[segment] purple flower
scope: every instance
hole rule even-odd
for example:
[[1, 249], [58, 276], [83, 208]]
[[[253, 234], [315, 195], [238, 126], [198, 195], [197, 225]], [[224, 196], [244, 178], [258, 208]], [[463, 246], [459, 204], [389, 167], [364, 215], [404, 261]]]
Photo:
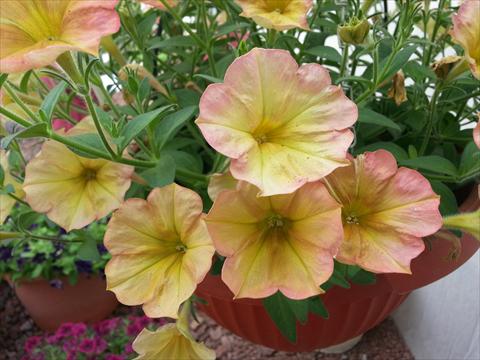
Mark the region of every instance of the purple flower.
[[82, 323], [77, 323], [73, 325], [72, 330], [72, 335], [75, 336], [79, 336], [85, 333], [87, 329], [87, 328], [86, 324]]
[[49, 283], [50, 286], [57, 289], [62, 289], [63, 287], [63, 283], [62, 281], [58, 279], [53, 279], [55, 280], [51, 280]]
[[0, 260], [2, 261], [6, 261], [10, 259], [12, 255], [11, 252], [12, 254], [11, 248], [4, 246], [0, 246]]
[[56, 335], [60, 338], [68, 337], [72, 335], [72, 330], [75, 324], [73, 323], [64, 323], [58, 328], [55, 334]]
[[95, 343], [96, 353], [99, 354], [103, 353], [107, 348], [108, 347], [108, 343], [102, 338], [97, 336], [94, 340]]
[[101, 255], [106, 254], [108, 252], [106, 248], [103, 244], [98, 244], [97, 247], [98, 250]]
[[93, 271], [92, 264], [90, 261], [80, 260], [76, 260], [75, 262], [78, 272], [83, 273], [91, 274]]
[[32, 336], [28, 338], [25, 343], [24, 346], [25, 351], [29, 354], [38, 346], [41, 341], [41, 337], [39, 336]]
[[105, 358], [105, 360], [125, 360], [125, 357], [121, 355], [113, 354], [107, 354]]
[[88, 354], [93, 354], [96, 350], [96, 345], [95, 340], [87, 338], [84, 338], [80, 343], [78, 347], [78, 350], [83, 353]]
[[118, 327], [120, 319], [118, 318], [114, 318], [110, 319], [104, 320], [94, 325], [94, 329], [98, 335], [104, 335], [110, 333], [110, 332]]
[[60, 340], [60, 337], [57, 335], [51, 335], [46, 338], [46, 342], [51, 345], [53, 344], [57, 344]]
[[129, 354], [134, 353], [133, 348], [131, 343], [127, 343], [129, 344], [126, 344], [124, 349], [124, 353], [128, 355]]
[[126, 331], [127, 335], [131, 337], [137, 336], [141, 331], [144, 328], [137, 323], [135, 322], [128, 325]]
[[152, 321], [153, 320], [146, 316], [143, 316], [136, 319], [136, 324], [142, 328], [147, 327]]
[[77, 355], [75, 351], [68, 351], [67, 354], [66, 360], [77, 360]]
[[34, 256], [31, 261], [36, 264], [38, 264], [43, 263], [46, 259], [45, 254], [41, 253], [39, 253]]

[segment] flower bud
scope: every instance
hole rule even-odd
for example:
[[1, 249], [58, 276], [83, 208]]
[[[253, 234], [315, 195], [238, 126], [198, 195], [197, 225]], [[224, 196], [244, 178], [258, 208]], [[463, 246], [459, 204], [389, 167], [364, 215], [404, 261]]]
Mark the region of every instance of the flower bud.
[[475, 237], [480, 242], [480, 209], [478, 209], [474, 212], [464, 213], [443, 217], [443, 227], [449, 229], [458, 230], [469, 233]]
[[366, 18], [361, 20], [355, 17], [352, 17], [349, 22], [345, 24], [338, 27], [338, 34], [341, 40], [347, 44], [351, 44], [358, 45], [363, 43], [367, 36], [369, 32], [370, 27], [369, 23]]

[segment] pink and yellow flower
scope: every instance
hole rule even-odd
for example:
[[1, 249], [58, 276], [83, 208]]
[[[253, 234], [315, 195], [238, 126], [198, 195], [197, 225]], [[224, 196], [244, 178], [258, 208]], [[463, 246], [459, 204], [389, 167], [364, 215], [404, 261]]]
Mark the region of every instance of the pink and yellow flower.
[[218, 194], [225, 190], [234, 190], [239, 182], [235, 179], [234, 179], [229, 171], [222, 174], [220, 173], [213, 174], [210, 179], [207, 191], [209, 196], [212, 201], [215, 201], [218, 196]]
[[331, 85], [330, 76], [325, 68], [317, 64], [305, 64], [299, 67], [288, 51], [256, 48], [234, 61], [227, 70], [224, 83], [209, 85], [200, 100], [200, 115], [196, 121], [208, 143], [217, 151], [231, 158], [230, 171], [235, 179], [244, 180], [257, 186], [261, 191], [262, 196], [291, 193], [306, 183], [316, 181], [327, 175], [338, 167], [349, 165], [345, 154], [353, 139], [353, 134], [348, 128], [356, 122], [358, 112], [356, 105], [346, 97], [340, 87]]
[[189, 334], [184, 332], [175, 324], [168, 324], [163, 326], [155, 331], [151, 331], [147, 329], [143, 329], [133, 343], [133, 350], [139, 354], [136, 360], [171, 359], [214, 360], [216, 357], [215, 352], [204, 345], [195, 341]]
[[298, 27], [307, 30], [309, 30], [307, 19], [307, 14], [312, 6], [312, 0], [235, 0], [241, 6], [243, 11], [240, 15], [246, 17], [252, 18], [257, 24], [266, 28], [280, 30], [278, 31], [286, 30]]
[[[10, 185], [12, 186], [14, 191], [13, 195], [18, 198], [23, 199], [25, 194], [22, 188], [22, 184], [14, 177], [11, 175], [8, 160], [8, 153], [4, 150], [0, 150], [0, 165], [3, 171], [3, 189]], [[12, 197], [7, 194], [0, 193], [0, 224], [2, 224], [10, 213], [11, 210], [16, 203], [16, 199]]]
[[25, 0], [21, 1], [0, 1], [0, 72], [9, 73], [21, 72], [50, 65], [63, 53], [70, 50], [86, 52], [93, 55], [97, 55], [101, 37], [117, 32], [120, 26], [120, 21], [115, 9], [118, 0], [58, 0], [54, 1], [34, 0]]
[[421, 253], [424, 249], [423, 237], [434, 233], [442, 226], [442, 219], [438, 209], [440, 197], [434, 193], [428, 181], [417, 171], [403, 167], [398, 168], [395, 158], [387, 151], [379, 150], [374, 152], [368, 152], [352, 160], [349, 167], [337, 169], [324, 180], [335, 199], [343, 205], [342, 212], [344, 231], [344, 239], [336, 258], [343, 263], [357, 265], [372, 272], [383, 273], [393, 272], [410, 273], [410, 261]]
[[473, 139], [478, 148], [480, 149], [480, 113], [478, 113], [478, 116], [479, 120], [476, 125], [474, 129], [473, 130]]
[[[53, 221], [68, 231], [81, 228], [107, 215], [113, 210], [119, 207], [131, 183], [131, 177], [134, 171], [132, 166], [115, 163], [107, 160], [84, 158], [71, 151], [64, 145], [52, 140], [47, 140], [43, 145], [40, 154], [26, 165], [25, 175], [24, 190], [26, 194], [26, 200], [34, 211], [46, 214]], [[92, 132], [90, 123], [87, 118], [67, 132], [68, 136], [77, 135]]]
[[279, 195], [268, 197], [257, 197], [258, 189], [242, 181], [235, 190], [225, 190], [220, 193], [206, 218], [207, 225], [217, 251], [227, 258], [222, 269], [222, 279], [237, 298], [247, 297], [252, 298], [261, 298], [269, 296], [280, 290], [285, 296], [294, 299], [303, 299], [323, 292], [320, 286], [331, 276], [333, 269], [333, 259], [343, 238], [341, 218], [341, 207], [329, 194], [324, 185], [319, 182], [306, 184], [294, 193], [286, 195]]
[[479, 19], [480, 15], [480, 1], [476, 0], [465, 0], [459, 8], [457, 14], [452, 16], [453, 29], [450, 33], [454, 41], [460, 45], [464, 49], [466, 61], [467, 60], [473, 75], [478, 79], [480, 79], [480, 23]]
[[202, 217], [202, 201], [197, 193], [175, 184], [156, 189], [151, 192], [146, 200], [134, 198], [126, 201], [113, 215], [108, 225], [104, 242], [112, 257], [105, 269], [108, 289], [115, 293], [120, 302], [129, 305], [143, 304], [144, 312], [151, 317], [177, 317], [179, 305], [191, 296], [197, 284], [201, 282], [210, 268], [214, 249], [204, 221]]

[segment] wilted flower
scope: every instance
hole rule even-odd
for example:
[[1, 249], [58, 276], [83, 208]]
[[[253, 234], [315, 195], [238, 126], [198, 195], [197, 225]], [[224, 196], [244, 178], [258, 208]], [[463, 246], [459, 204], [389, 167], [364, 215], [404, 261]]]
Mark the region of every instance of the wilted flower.
[[388, 151], [379, 150], [359, 155], [348, 167], [338, 169], [326, 178], [325, 182], [334, 198], [343, 205], [342, 212], [344, 231], [344, 240], [335, 259], [344, 263], [357, 265], [367, 270], [379, 273], [395, 272], [410, 273], [410, 261], [424, 251], [424, 243], [421, 237], [433, 234], [441, 227], [442, 219], [438, 209], [440, 197], [434, 193], [428, 181], [417, 171], [403, 167], [397, 168], [396, 160]]
[[222, 270], [222, 279], [234, 294], [236, 298], [246, 297], [259, 298], [270, 296], [279, 290], [286, 296], [293, 299], [302, 299], [321, 293], [320, 285], [329, 278], [333, 270], [333, 259], [343, 238], [341, 218], [341, 207], [329, 194], [324, 185], [319, 182], [311, 183], [305, 185], [292, 194], [267, 197], [257, 197], [258, 189], [242, 181], [235, 190], [226, 190], [220, 193], [206, 218], [207, 225], [217, 251], [223, 256], [227, 257]]
[[97, 56], [100, 37], [117, 32], [120, 25], [120, 21], [115, 9], [118, 0], [66, 0], [46, 1], [24, 0], [22, 1], [0, 1], [0, 41], [2, 45], [0, 49], [0, 72], [9, 73], [21, 72], [50, 65], [63, 53], [70, 50], [86, 52]]
[[211, 265], [214, 249], [202, 217], [202, 201], [198, 194], [188, 189], [175, 184], [154, 189], [145, 200], [134, 198], [128, 199], [113, 215], [108, 225], [104, 242], [112, 257], [105, 269], [108, 289], [115, 293], [120, 302], [129, 305], [143, 304], [144, 312], [151, 317], [176, 317], [180, 304], [190, 297], [198, 284], [203, 280]]
[[479, 19], [480, 13], [480, 1], [476, 0], [465, 0], [459, 8], [457, 14], [452, 16], [453, 29], [450, 33], [454, 41], [463, 47], [465, 53], [465, 57], [469, 64], [473, 75], [478, 79], [480, 79], [480, 23]]
[[355, 45], [362, 44], [365, 40], [369, 32], [370, 28], [369, 23], [367, 19], [358, 19], [357, 17], [353, 17], [349, 22], [345, 24], [338, 27], [338, 34], [341, 40], [346, 43]]
[[[13, 195], [18, 198], [23, 199], [25, 194], [22, 188], [22, 184], [14, 177], [11, 175], [8, 160], [8, 153], [4, 150], [0, 149], [0, 165], [2, 169], [4, 175], [3, 184], [4, 189], [9, 185], [13, 187]], [[2, 224], [10, 213], [11, 210], [16, 203], [16, 199], [7, 194], [0, 193], [0, 224]]]
[[[111, 211], [119, 207], [127, 190], [130, 186], [134, 167], [116, 163], [107, 160], [84, 158], [73, 152], [64, 145], [52, 140], [45, 142], [39, 155], [27, 164], [24, 185], [27, 201], [33, 210], [47, 215], [53, 221], [68, 231], [81, 228], [96, 220], [108, 215]], [[82, 121], [68, 132], [67, 135], [77, 135], [89, 127], [88, 121]]]
[[405, 78], [404, 74], [402, 70], [400, 70], [393, 76], [391, 88], [388, 90], [387, 95], [388, 97], [393, 99], [398, 107], [399, 106], [404, 102], [407, 101], [407, 96], [405, 86]]
[[346, 152], [353, 139], [353, 133], [348, 129], [357, 119], [357, 106], [347, 98], [340, 87], [331, 85], [331, 81], [327, 70], [319, 64], [306, 64], [299, 67], [288, 51], [256, 48], [236, 59], [227, 70], [223, 84], [210, 84], [200, 100], [200, 115], [196, 122], [209, 144], [219, 152], [231, 158], [230, 170], [234, 178], [247, 181], [260, 188], [262, 196], [291, 193], [306, 183], [318, 180], [338, 167], [347, 165]]
[[446, 79], [451, 72], [454, 67], [462, 60], [462, 57], [458, 56], [447, 56], [437, 61], [432, 64], [432, 68], [438, 78], [442, 79]]
[[243, 11], [240, 15], [246, 17], [252, 18], [257, 24], [266, 28], [280, 30], [286, 30], [298, 27], [309, 31], [309, 27], [307, 21], [307, 14], [312, 6], [312, 0], [235, 0], [241, 6]]
[[176, 324], [168, 324], [155, 331], [151, 331], [147, 329], [143, 329], [133, 343], [133, 349], [140, 355], [135, 360], [170, 359], [192, 359], [211, 360], [215, 359], [215, 352], [204, 345], [197, 342], [187, 333], [178, 328]]

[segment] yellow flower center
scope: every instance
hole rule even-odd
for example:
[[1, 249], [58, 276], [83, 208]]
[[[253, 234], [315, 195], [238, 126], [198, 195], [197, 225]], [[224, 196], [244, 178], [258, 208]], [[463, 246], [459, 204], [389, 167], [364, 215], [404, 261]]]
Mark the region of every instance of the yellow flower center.
[[353, 214], [348, 214], [350, 215], [345, 215], [344, 218], [348, 225], [349, 224], [353, 224], [358, 225], [359, 223], [359, 217]]
[[254, 137], [257, 143], [260, 144], [266, 143], [268, 139], [267, 138], [266, 134], [259, 134], [261, 135], [257, 135]]
[[175, 250], [181, 253], [186, 253], [187, 247], [185, 245], [181, 244], [182, 245], [177, 245], [175, 248]]
[[94, 169], [90, 169], [88, 168], [84, 170], [83, 177], [88, 181], [95, 180], [96, 178], [96, 171]]
[[271, 228], [277, 228], [284, 227], [285, 223], [285, 221], [280, 215], [276, 214], [275, 214], [268, 217], [266, 222], [268, 227]]
[[290, 0], [264, 0], [263, 5], [263, 9], [269, 12], [278, 12], [276, 13], [282, 14], [286, 9], [289, 6]]

